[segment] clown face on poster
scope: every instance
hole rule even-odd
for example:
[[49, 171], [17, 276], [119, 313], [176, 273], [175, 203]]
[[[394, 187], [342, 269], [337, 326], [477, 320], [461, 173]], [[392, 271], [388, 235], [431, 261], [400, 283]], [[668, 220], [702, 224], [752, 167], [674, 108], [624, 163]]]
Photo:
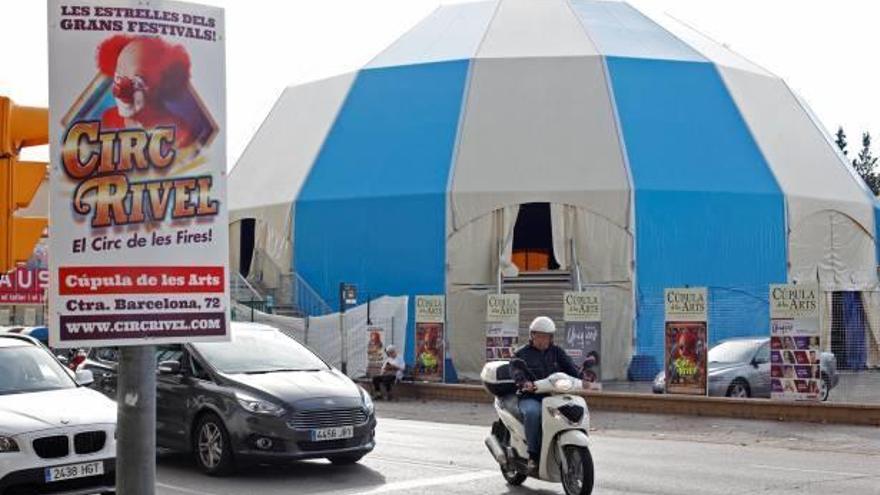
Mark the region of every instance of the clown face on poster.
[[162, 0], [146, 2], [131, 0], [82, 1], [48, 0], [50, 86], [51, 203], [50, 208], [50, 337], [53, 346], [133, 345], [228, 339], [229, 310], [226, 181], [224, 13], [222, 9]]

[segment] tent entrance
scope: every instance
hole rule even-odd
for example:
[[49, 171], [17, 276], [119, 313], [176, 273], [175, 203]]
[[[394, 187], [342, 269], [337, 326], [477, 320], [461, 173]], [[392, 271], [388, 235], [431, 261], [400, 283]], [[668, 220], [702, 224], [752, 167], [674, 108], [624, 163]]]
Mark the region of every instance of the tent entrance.
[[239, 271], [242, 276], [247, 278], [250, 272], [255, 245], [255, 219], [251, 218], [241, 219], [240, 226], [240, 243], [239, 247], [240, 259], [240, 266]]
[[515, 225], [513, 238], [512, 261], [521, 272], [530, 272], [554, 270], [558, 270], [560, 266], [553, 253], [553, 246], [550, 203], [529, 203], [520, 206]]
[[866, 342], [866, 319], [863, 303], [860, 292], [848, 291], [837, 291], [832, 293], [832, 306], [831, 343], [830, 348], [836, 359], [837, 368], [843, 370], [863, 370], [866, 366], [867, 353]]

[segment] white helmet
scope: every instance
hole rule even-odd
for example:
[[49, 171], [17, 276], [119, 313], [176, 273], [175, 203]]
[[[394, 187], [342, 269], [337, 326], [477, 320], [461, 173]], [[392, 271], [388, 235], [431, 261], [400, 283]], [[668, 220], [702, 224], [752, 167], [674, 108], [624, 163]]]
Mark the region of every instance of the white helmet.
[[532, 332], [548, 334], [553, 335], [556, 330], [556, 326], [553, 320], [546, 316], [539, 316], [533, 320], [529, 327], [529, 331]]

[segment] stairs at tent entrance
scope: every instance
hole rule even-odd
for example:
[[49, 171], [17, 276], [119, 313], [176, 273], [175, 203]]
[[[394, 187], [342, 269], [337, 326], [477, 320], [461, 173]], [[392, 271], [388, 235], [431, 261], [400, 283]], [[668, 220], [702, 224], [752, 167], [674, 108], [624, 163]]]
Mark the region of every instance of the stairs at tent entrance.
[[539, 272], [521, 272], [517, 277], [504, 277], [503, 282], [503, 293], [516, 293], [520, 295], [520, 345], [528, 340], [528, 326], [535, 317], [543, 315], [553, 319], [559, 329], [564, 327], [563, 316], [563, 293], [572, 290], [572, 277], [570, 271], [543, 271]]

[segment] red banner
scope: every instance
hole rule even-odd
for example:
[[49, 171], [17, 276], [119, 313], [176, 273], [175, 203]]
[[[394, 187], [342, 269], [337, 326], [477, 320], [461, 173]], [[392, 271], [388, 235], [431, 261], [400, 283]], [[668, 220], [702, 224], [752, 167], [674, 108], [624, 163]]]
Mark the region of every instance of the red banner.
[[147, 267], [127, 266], [111, 267], [103, 266], [101, 267], [63, 267], [59, 269], [59, 292], [61, 296], [78, 295], [132, 294], [169, 294], [192, 293], [223, 293], [225, 288], [223, 267], [211, 267], [151, 266]]
[[45, 294], [48, 287], [49, 279], [49, 271], [46, 269], [28, 269], [20, 268], [6, 274], [0, 275], [0, 304], [43, 304], [45, 301]]

